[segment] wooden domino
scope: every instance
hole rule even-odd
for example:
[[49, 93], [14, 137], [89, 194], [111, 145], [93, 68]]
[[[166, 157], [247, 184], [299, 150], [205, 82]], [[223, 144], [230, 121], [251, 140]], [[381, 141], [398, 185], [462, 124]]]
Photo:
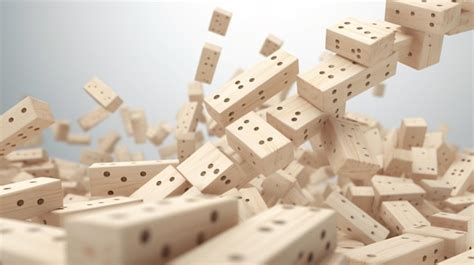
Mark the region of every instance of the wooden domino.
[[446, 257], [451, 257], [459, 254], [467, 250], [466, 240], [467, 236], [466, 232], [458, 230], [449, 229], [435, 226], [425, 225], [421, 225], [419, 226], [407, 229], [407, 233], [415, 234], [433, 237], [440, 238], [445, 241], [445, 251]]
[[445, 212], [439, 212], [429, 217], [428, 219], [431, 225], [441, 227], [458, 230], [468, 232], [472, 232], [474, 228], [474, 218], [471, 216], [466, 216], [458, 214]]
[[473, 156], [466, 155], [462, 154], [459, 154], [445, 173], [442, 179], [448, 183], [452, 188], [451, 196], [456, 196], [460, 195], [467, 190], [470, 185], [474, 182], [474, 161]]
[[348, 188], [347, 195], [346, 195], [349, 200], [361, 209], [368, 214], [372, 214], [372, 207], [374, 200], [375, 195], [373, 187], [369, 186], [352, 186]]
[[341, 230], [346, 233], [352, 238], [368, 244], [383, 240], [388, 236], [389, 232], [390, 231], [345, 197], [337, 192], [332, 192], [326, 199], [324, 203], [338, 213], [337, 226]]
[[[237, 224], [238, 220], [237, 205], [236, 200], [229, 198], [213, 198], [213, 199], [185, 197], [162, 200], [154, 203], [147, 203], [106, 210], [91, 214], [86, 214], [66, 220], [68, 264], [102, 264], [110, 262], [117, 265], [134, 264], [162, 264], [208, 240]], [[93, 241], [87, 240], [92, 237], [96, 239]]]
[[57, 178], [59, 177], [59, 173], [58, 168], [56, 164], [53, 159], [50, 158], [50, 159], [45, 162], [32, 164], [27, 164], [23, 165], [22, 170], [36, 177], [44, 177]]
[[77, 145], [89, 145], [91, 142], [91, 138], [90, 134], [70, 134], [72, 133], [68, 134], [66, 142], [70, 144]]
[[66, 233], [64, 229], [60, 228], [47, 226], [29, 222], [14, 220], [6, 218], [0, 218], [0, 228], [1, 234], [0, 249], [2, 264], [24, 264], [47, 265], [66, 265]]
[[192, 186], [184, 177], [174, 166], [170, 165], [163, 170], [152, 178], [133, 193], [129, 197], [142, 200], [145, 202], [151, 202], [161, 200], [165, 198], [180, 195], [182, 194], [192, 187]]
[[85, 131], [87, 131], [96, 126], [100, 123], [102, 122], [109, 117], [110, 113], [105, 109], [100, 106], [85, 114], [80, 118], [78, 119], [78, 123], [81, 128]]
[[277, 37], [271, 34], [269, 34], [264, 41], [260, 50], [260, 54], [265, 55], [263, 56], [267, 57], [275, 52], [281, 48], [283, 44], [283, 41]]
[[[324, 149], [323, 142], [320, 138], [320, 133], [318, 135], [312, 138], [312, 146], [315, 151], [305, 150], [300, 148], [295, 151], [295, 159], [304, 166], [307, 166], [316, 169], [330, 164], [324, 153]], [[318, 138], [317, 140], [314, 138]]]
[[19, 219], [25, 219], [37, 216], [48, 212], [52, 210], [63, 206], [63, 192], [61, 188], [61, 181], [57, 179], [42, 177], [41, 177], [0, 186], [0, 217]]
[[22, 142], [21, 146], [26, 148], [31, 147], [37, 147], [43, 144], [44, 142], [43, 138], [43, 134], [41, 133], [36, 135], [35, 135], [30, 138], [23, 143]]
[[373, 118], [367, 115], [359, 113], [351, 112], [344, 112], [344, 114], [342, 118], [345, 119], [359, 123], [367, 126], [370, 128], [379, 127], [379, 122]]
[[181, 195], [183, 197], [195, 197], [203, 195], [203, 193], [199, 191], [200, 190], [193, 186], [190, 188]]
[[207, 143], [198, 149], [190, 156], [177, 166], [177, 170], [194, 186], [204, 193], [219, 194], [228, 190], [234, 187], [240, 183], [241, 177], [237, 168], [233, 161], [231, 160], [211, 143]]
[[402, 120], [400, 128], [398, 132], [398, 140], [397, 147], [409, 150], [413, 147], [419, 147], [423, 146], [425, 136], [427, 128], [427, 124], [425, 120], [421, 118], [406, 118]]
[[412, 35], [407, 34], [402, 31], [403, 27], [397, 24], [391, 23], [390, 22], [377, 20], [377, 21], [370, 23], [374, 26], [384, 29], [393, 31], [395, 34], [395, 38], [393, 46], [394, 50], [395, 52], [396, 50], [399, 54], [406, 52], [409, 48], [412, 43], [413, 39]]
[[200, 130], [195, 132], [195, 138], [194, 140], [196, 148], [198, 148], [202, 146], [205, 142], [205, 138], [203, 137], [205, 137], [202, 131]]
[[281, 198], [281, 202], [285, 204], [293, 205], [306, 206], [310, 206], [315, 204], [315, 199], [308, 190], [307, 190], [299, 185], [299, 183], [295, 183], [295, 185]]
[[30, 164], [45, 162], [49, 160], [49, 158], [48, 154], [46, 150], [42, 148], [32, 148], [28, 149], [25, 149], [14, 151], [10, 153], [6, 156], [6, 159], [11, 162], [21, 162], [25, 163]]
[[318, 65], [308, 71], [298, 74], [297, 81], [298, 94], [319, 109], [326, 112], [338, 108], [351, 98], [382, 82], [395, 74], [398, 57], [398, 53], [394, 53], [368, 68], [343, 57], [336, 55], [329, 59], [322, 62]]
[[177, 146], [177, 150], [178, 160], [183, 161], [191, 155], [196, 149], [198, 139], [197, 138], [198, 133], [190, 132], [186, 133], [178, 132], [176, 135]]
[[214, 44], [209, 43], [205, 43], [201, 51], [201, 55], [195, 77], [195, 81], [204, 82], [202, 83], [211, 84], [214, 76], [215, 71], [220, 55], [221, 51], [221, 47]]
[[269, 57], [235, 77], [216, 90], [205, 98], [205, 102], [207, 110], [212, 118], [221, 125], [225, 126], [233, 122], [247, 113], [262, 105], [266, 101], [281, 91], [289, 87], [295, 79], [298, 72], [298, 59], [290, 54], [282, 50], [279, 50]]
[[[379, 128], [375, 127], [371, 128], [369, 128], [364, 131], [364, 135], [366, 140], [368, 151], [369, 149], [370, 153], [377, 157], [379, 156], [383, 157], [384, 143], [382, 137], [382, 135]], [[383, 167], [383, 161], [382, 164], [381, 166]]]
[[410, 28], [435, 34], [442, 35], [446, 33], [457, 25], [459, 22], [461, 11], [461, 6], [457, 3], [448, 0], [432, 1], [420, 1], [398, 0], [396, 1], [390, 1], [386, 2], [385, 20], [394, 23]]
[[[335, 248], [336, 242], [336, 231], [333, 224], [336, 218], [333, 210], [285, 205], [278, 205], [249, 219], [240, 225], [230, 229], [222, 234], [172, 261], [171, 264], [175, 265], [195, 263], [204, 264], [220, 264], [235, 263], [258, 264], [293, 264], [305, 261], [318, 262]], [[278, 240], [285, 236], [291, 235], [291, 240]]]
[[413, 234], [404, 234], [392, 238], [352, 250], [345, 253], [349, 260], [349, 264], [364, 264], [368, 265], [385, 264], [435, 264], [439, 261], [443, 260], [444, 256], [444, 240], [440, 238]]
[[428, 148], [412, 147], [411, 150], [412, 156], [411, 154], [412, 160], [412, 170], [411, 178], [416, 180], [425, 179], [436, 179], [438, 176], [438, 172], [437, 168], [438, 162], [437, 156], [436, 149], [432, 148]]
[[[365, 246], [365, 244], [359, 241], [350, 239], [346, 239], [345, 237], [341, 237], [341, 233], [339, 233], [338, 236], [339, 236], [338, 241], [338, 245], [336, 249], [335, 248], [335, 253], [339, 254], [343, 254], [353, 249], [354, 249]], [[347, 263], [347, 259], [345, 262]]]
[[472, 249], [467, 251], [466, 251], [448, 259], [437, 264], [441, 265], [454, 265], [471, 264], [474, 259], [474, 249]]
[[324, 146], [325, 152], [331, 166], [337, 175], [358, 179], [366, 179], [374, 175], [380, 168], [375, 158], [370, 152], [367, 147], [366, 141], [362, 131], [363, 128], [359, 124], [347, 121], [330, 118], [327, 121], [322, 131], [322, 138], [325, 143]]
[[96, 163], [102, 163], [114, 161], [111, 155], [107, 153], [103, 152], [99, 150], [95, 150], [90, 148], [88, 148], [86, 149], [81, 150], [80, 158], [79, 159], [80, 163], [87, 165], [90, 165]]
[[384, 150], [384, 174], [394, 176], [409, 175], [412, 169], [412, 151], [398, 148], [388, 148]]
[[131, 136], [133, 132], [133, 129], [131, 123], [131, 111], [129, 107], [125, 106], [124, 106], [120, 108], [119, 112], [121, 117], [122, 123], [127, 134], [127, 135]]
[[246, 188], [241, 188], [240, 187], [239, 192], [245, 205], [249, 208], [253, 215], [256, 214], [260, 213], [268, 209], [267, 205], [264, 200], [259, 191], [256, 187], [248, 187]]
[[272, 206], [282, 197], [287, 194], [290, 190], [297, 182], [296, 178], [290, 175], [283, 170], [279, 170], [274, 173], [266, 177], [263, 181], [262, 185], [263, 191], [262, 190], [263, 197], [267, 205]]
[[373, 95], [377, 97], [383, 97], [385, 95], [386, 85], [383, 83], [381, 83], [377, 85], [372, 88], [372, 95]]
[[59, 172], [59, 177], [64, 180], [77, 180], [78, 178], [82, 178], [85, 175], [86, 169], [84, 166], [79, 163], [72, 161], [56, 158], [54, 160]]
[[[0, 264], [5, 265], [76, 265], [228, 264], [277, 265], [281, 264], [368, 265], [474, 264], [474, 148], [461, 147], [448, 141], [448, 120], [428, 132], [428, 123], [421, 117], [405, 117], [398, 128], [389, 128], [370, 115], [346, 111], [350, 106], [349, 100], [370, 89], [373, 96], [384, 97], [386, 80], [396, 74], [398, 61], [418, 71], [440, 62], [445, 35], [455, 35], [474, 29], [474, 0], [386, 0], [385, 21], [368, 21], [348, 17], [326, 28], [325, 53], [315, 53], [321, 63], [299, 74], [299, 59], [282, 49], [283, 41], [272, 35], [267, 36], [259, 52], [266, 57], [246, 70], [238, 68], [229, 80], [208, 91], [203, 86], [216, 80], [216, 69], [223, 51], [220, 46], [206, 42], [202, 45], [193, 80], [185, 85], [185, 100], [169, 123], [161, 120], [149, 127], [144, 106], [127, 107], [112, 88], [95, 76], [82, 87], [98, 104], [76, 120], [83, 132], [93, 129], [118, 110], [127, 139], [120, 143], [122, 131], [111, 129], [89, 134], [75, 132], [67, 119], [55, 120], [47, 103], [27, 96], [0, 116]], [[45, 132], [45, 148], [52, 138], [58, 144], [83, 145], [77, 161], [58, 158], [55, 150], [43, 149], [43, 130], [52, 124], [50, 134]], [[225, 37], [233, 13], [215, 7], [208, 27], [209, 31]], [[144, 160], [147, 139], [163, 160]]]
[[255, 179], [259, 174], [252, 166], [248, 161], [244, 160], [236, 153], [234, 153], [230, 158], [232, 159], [237, 166], [239, 173], [242, 177], [241, 183], [238, 184], [237, 187], [241, 188], [245, 186]]
[[115, 130], [111, 130], [102, 136], [98, 138], [98, 150], [107, 153], [112, 153], [115, 148], [116, 144], [120, 141], [121, 137]]
[[206, 117], [206, 122], [208, 134], [211, 135], [219, 137], [221, 137], [225, 135], [224, 127], [223, 127], [218, 123], [211, 117], [209, 116], [207, 112], [206, 111], [205, 119]]
[[406, 34], [411, 36], [412, 40], [408, 48], [400, 52], [399, 57], [400, 62], [415, 69], [420, 70], [430, 66], [438, 63], [440, 60], [443, 42], [443, 35], [437, 35], [430, 33], [402, 27], [400, 30]]
[[225, 36], [227, 32], [232, 16], [232, 13], [221, 8], [215, 8], [212, 15], [208, 30], [222, 36]]
[[[64, 180], [66, 181], [62, 181], [62, 187], [64, 194], [72, 194], [76, 193], [81, 194], [85, 194], [88, 192], [87, 189], [88, 187], [85, 186], [85, 182], [88, 182], [88, 180], [82, 180], [82, 182], [69, 180]], [[64, 199], [63, 197], [63, 201], [64, 203]]]
[[246, 160], [250, 162], [254, 169], [263, 174], [268, 175], [279, 169], [286, 167], [293, 159], [293, 147], [289, 139], [282, 134], [261, 118], [255, 112], [251, 112], [238, 119], [237, 121], [226, 127], [226, 135], [229, 145]]
[[5, 182], [5, 184], [17, 182], [25, 180], [30, 180], [34, 178], [35, 177], [27, 172], [21, 171], [12, 177], [9, 182]]
[[200, 114], [201, 112], [202, 114], [202, 106], [203, 105], [198, 102], [189, 102], [185, 104], [183, 108], [180, 112], [177, 118], [176, 125], [176, 132], [179, 133], [183, 133], [194, 132], [198, 123], [198, 118]]
[[204, 94], [203, 87], [202, 83], [195, 81], [193, 81], [188, 84], [188, 97], [190, 102], [196, 101], [197, 102], [203, 102], [204, 98]]
[[393, 234], [399, 235], [407, 232], [407, 230], [415, 227], [422, 226], [429, 226], [430, 222], [407, 201], [384, 201], [381, 205], [380, 211], [379, 213], [380, 217]]
[[162, 159], [166, 159], [174, 157], [176, 157], [177, 151], [177, 145], [176, 141], [173, 142], [167, 145], [163, 145], [158, 148], [158, 150], [159, 154]]
[[413, 183], [411, 179], [406, 179], [395, 177], [384, 176], [380, 175], [376, 175], [371, 179], [371, 183], [374, 189], [375, 194], [374, 203], [374, 210], [378, 211], [378, 208], [383, 201], [405, 200], [410, 202], [415, 206], [421, 203], [426, 193], [421, 187], [414, 183]]
[[263, 175], [261, 174], [255, 177], [250, 181], [249, 181], [247, 186], [251, 186], [257, 188], [257, 189], [261, 194], [263, 191], [263, 186], [262, 188], [263, 181], [266, 177]]
[[325, 123], [326, 119], [329, 115], [319, 110], [302, 98], [296, 95], [297, 96], [290, 97], [273, 107], [267, 112], [267, 122], [283, 134], [293, 142], [295, 146], [299, 146], [304, 142], [318, 133]]
[[474, 246], [474, 219], [472, 215], [467, 215], [459, 214], [444, 212], [439, 212], [428, 217], [429, 222], [430, 221], [431, 225], [445, 228], [450, 229], [458, 230], [467, 232], [466, 248], [471, 250]]
[[305, 168], [302, 164], [295, 160], [293, 160], [290, 164], [283, 169], [283, 173], [284, 172], [290, 176], [294, 177], [298, 182], [301, 185], [306, 186], [307, 182], [306, 178], [307, 172], [306, 173]]
[[170, 124], [169, 124], [165, 122], [160, 122], [157, 126], [153, 127], [149, 127], [146, 134], [147, 137], [150, 142], [157, 146], [163, 143], [163, 142], [173, 130], [173, 129]]
[[446, 171], [456, 157], [455, 155], [455, 151], [453, 147], [448, 145], [444, 140], [444, 135], [440, 132], [435, 132], [431, 133], [427, 133], [424, 140], [423, 147], [430, 148], [435, 148], [437, 153], [438, 164], [438, 175], [444, 175]]
[[70, 127], [69, 121], [67, 120], [56, 120], [52, 127], [51, 128], [53, 132], [54, 138], [57, 141], [66, 141], [69, 133]]
[[[324, 153], [324, 148], [322, 153], [319, 149], [318, 151], [314, 152], [310, 152], [306, 151], [302, 152], [301, 156], [298, 156], [298, 151], [295, 157], [297, 158], [298, 162], [302, 164], [305, 168], [305, 173], [311, 172], [312, 169], [317, 169], [330, 166], [329, 165], [329, 163]], [[328, 173], [332, 175], [333, 177], [334, 173]], [[332, 168], [330, 171], [332, 172]]]
[[110, 112], [114, 112], [120, 107], [123, 102], [122, 100], [114, 90], [97, 77], [94, 77], [84, 85], [84, 90], [102, 107]]
[[436, 201], [444, 200], [451, 196], [450, 195], [450, 194], [452, 190], [451, 184], [450, 186], [448, 182], [441, 180], [423, 179], [417, 183], [426, 191], [426, 195], [425, 198], [429, 200]]
[[146, 139], [146, 134], [148, 127], [148, 125], [145, 112], [143, 109], [139, 109], [131, 112], [130, 117], [130, 121], [132, 128], [132, 133], [136, 144], [137, 143], [141, 143], [139, 144], [145, 143]]
[[90, 179], [91, 193], [94, 196], [128, 196], [130, 195], [154, 176], [170, 165], [176, 166], [179, 162], [176, 160], [151, 160], [149, 161], [114, 162], [106, 163], [96, 163], [91, 165], [87, 170], [87, 174]]
[[60, 208], [44, 214], [40, 215], [39, 218], [42, 222], [44, 224], [61, 227], [65, 224], [66, 220], [84, 214], [96, 212], [100, 212], [101, 210], [115, 208], [124, 206], [128, 205], [139, 204], [143, 201], [142, 200], [133, 198], [123, 197], [118, 196], [109, 198], [90, 200], [82, 201], [78, 202], [66, 203]]
[[25, 97], [25, 98], [5, 112], [0, 117], [0, 126], [2, 129], [0, 133], [0, 159], [4, 158], [6, 154], [12, 151], [16, 148], [20, 146], [29, 139], [40, 134], [42, 130], [54, 123], [54, 119], [49, 106], [47, 103], [31, 97]]
[[[238, 203], [238, 212], [240, 221], [244, 221], [256, 214], [255, 210], [262, 211], [266, 209], [266, 205], [263, 200], [259, 194], [258, 190], [250, 195], [258, 195], [251, 198], [244, 198], [239, 190], [233, 188], [220, 195], [222, 197], [230, 197], [236, 199]], [[259, 196], [257, 200], [252, 199]], [[263, 204], [260, 203], [260, 201], [263, 201]], [[187, 193], [191, 190], [190, 188]], [[200, 190], [195, 189], [198, 191]]]
[[394, 50], [393, 46], [394, 46], [395, 35], [394, 31], [373, 25], [370, 23], [353, 18], [347, 18], [327, 28], [326, 31], [326, 49], [344, 57], [366, 66], [371, 66], [384, 59], [390, 56]]
[[445, 199], [444, 204], [451, 209], [458, 212], [458, 214], [463, 214], [464, 216], [463, 211], [467, 209], [466, 214], [464, 215], [468, 215], [468, 213], [474, 213], [474, 194], [470, 194], [470, 195], [452, 197]]

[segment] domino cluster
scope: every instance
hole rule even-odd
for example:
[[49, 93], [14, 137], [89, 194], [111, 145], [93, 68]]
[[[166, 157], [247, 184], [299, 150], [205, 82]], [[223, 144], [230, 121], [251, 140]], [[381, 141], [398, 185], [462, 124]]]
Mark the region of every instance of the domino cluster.
[[[346, 111], [346, 101], [372, 88], [374, 96], [383, 97], [385, 88], [383, 82], [396, 74], [398, 62], [420, 71], [439, 62], [444, 36], [457, 34], [474, 29], [474, 2], [466, 0], [439, 0], [434, 1], [392, 0], [386, 2], [385, 21], [373, 21], [350, 18], [343, 19], [328, 27], [326, 33], [326, 51], [314, 67], [300, 71], [297, 58], [282, 49], [283, 41], [269, 33], [259, 52], [265, 57], [246, 70], [239, 68], [227, 82], [205, 95], [203, 85], [212, 83], [223, 48], [215, 44], [204, 43], [194, 79], [188, 86], [188, 99], [177, 112], [175, 126], [165, 121], [149, 125], [144, 109], [125, 106], [118, 93], [96, 76], [85, 83], [84, 90], [98, 105], [77, 120], [83, 132], [71, 132], [69, 120], [55, 119], [47, 102], [27, 96], [0, 116], [0, 264], [5, 265], [30, 264], [58, 265], [217, 264], [436, 264], [445, 265], [474, 264], [474, 149], [458, 147], [446, 141], [447, 126], [430, 131], [425, 120], [419, 117], [409, 117], [402, 120], [399, 128], [386, 128], [369, 116]], [[146, 160], [142, 153], [131, 153], [126, 145], [120, 144], [122, 133], [114, 129], [93, 141], [87, 132], [115, 113], [121, 117], [125, 136], [133, 138], [136, 144], [150, 143], [157, 148], [161, 159]], [[77, 162], [49, 156], [48, 151], [41, 147], [42, 132], [49, 127], [56, 141], [85, 146]], [[228, 32], [233, 13], [217, 7], [212, 14], [209, 31], [224, 37]], [[297, 88], [297, 94], [288, 95], [293, 83]], [[164, 141], [172, 136], [173, 144], [163, 145]]]

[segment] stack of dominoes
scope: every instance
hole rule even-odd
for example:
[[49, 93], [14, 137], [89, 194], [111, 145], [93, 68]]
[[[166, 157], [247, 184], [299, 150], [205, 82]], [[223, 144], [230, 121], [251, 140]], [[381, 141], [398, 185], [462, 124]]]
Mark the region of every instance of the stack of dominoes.
[[[272, 264], [474, 264], [474, 149], [460, 148], [445, 141], [447, 129], [428, 131], [427, 121], [419, 117], [404, 118], [398, 128], [388, 129], [369, 116], [346, 111], [346, 101], [371, 88], [375, 96], [383, 96], [385, 80], [395, 75], [398, 62], [416, 69], [423, 69], [439, 62], [444, 37], [474, 29], [473, 1], [435, 1], [391, 0], [386, 3], [385, 21], [367, 21], [348, 17], [327, 28], [325, 52], [320, 63], [311, 69], [300, 72], [297, 58], [282, 49], [283, 41], [270, 33], [259, 51], [265, 58], [248, 69], [237, 69], [231, 79], [205, 96], [203, 85], [212, 83], [222, 48], [216, 44], [204, 43], [194, 79], [188, 86], [188, 100], [177, 113], [175, 126], [165, 121], [149, 126], [144, 109], [127, 107], [118, 93], [96, 76], [84, 85], [84, 91], [97, 102], [97, 107], [77, 120], [84, 133], [70, 132], [70, 120], [55, 120], [48, 103], [27, 96], [0, 116], [0, 264], [72, 264]], [[41, 133], [50, 126], [56, 141], [85, 146], [77, 162], [51, 157], [41, 145]], [[91, 138], [86, 132], [115, 113], [119, 113], [123, 123], [125, 134], [112, 130], [97, 139], [97, 145], [91, 148]], [[152, 143], [158, 149], [160, 160], [145, 160], [143, 153], [130, 153], [127, 146], [119, 143], [123, 136], [133, 138], [136, 144]], [[217, 7], [212, 14], [209, 31], [225, 37], [233, 14]], [[290, 88], [296, 82], [297, 94], [289, 95]], [[172, 144], [162, 145], [167, 137], [174, 137]], [[201, 124], [208, 130], [199, 130]]]

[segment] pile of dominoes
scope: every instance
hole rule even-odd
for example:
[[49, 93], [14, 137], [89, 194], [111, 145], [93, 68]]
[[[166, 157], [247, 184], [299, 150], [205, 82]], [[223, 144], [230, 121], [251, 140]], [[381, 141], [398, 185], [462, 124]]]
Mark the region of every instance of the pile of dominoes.
[[[386, 3], [385, 21], [369, 21], [347, 18], [327, 28], [325, 53], [316, 67], [300, 72], [297, 58], [282, 49], [283, 41], [272, 35], [268, 36], [259, 52], [266, 57], [247, 70], [238, 69], [232, 78], [207, 95], [203, 94], [203, 83], [211, 84], [222, 47], [208, 43], [204, 44], [195, 77], [188, 89], [189, 100], [178, 111], [175, 126], [165, 122], [149, 127], [143, 109], [126, 107], [119, 95], [97, 76], [84, 84], [84, 91], [98, 103], [96, 108], [78, 120], [83, 133], [71, 132], [69, 120], [55, 120], [48, 104], [34, 97], [26, 97], [4, 113], [0, 118], [0, 265], [59, 265], [226, 264], [404, 264], [468, 265], [474, 263], [474, 149], [458, 147], [446, 142], [446, 127], [429, 132], [424, 118], [412, 117], [403, 119], [399, 128], [387, 129], [369, 116], [345, 111], [346, 100], [372, 88], [374, 95], [384, 96], [384, 81], [395, 74], [398, 62], [419, 70], [439, 62], [444, 35], [456, 34], [474, 29], [474, 2], [466, 0], [391, 0]], [[52, 157], [41, 146], [41, 133], [49, 126], [57, 142], [85, 146], [78, 162]], [[97, 139], [93, 148], [87, 131], [115, 113], [122, 117], [124, 133], [113, 130]], [[145, 160], [143, 153], [130, 153], [128, 147], [119, 143], [123, 135], [133, 138], [136, 144], [152, 143], [159, 150], [160, 160]], [[216, 7], [212, 14], [209, 31], [225, 36], [232, 17], [231, 12]], [[297, 93], [289, 96], [289, 90], [296, 81]], [[164, 139], [172, 137], [175, 142], [164, 146]], [[204, 133], [197, 128], [200, 123], [208, 130]]]

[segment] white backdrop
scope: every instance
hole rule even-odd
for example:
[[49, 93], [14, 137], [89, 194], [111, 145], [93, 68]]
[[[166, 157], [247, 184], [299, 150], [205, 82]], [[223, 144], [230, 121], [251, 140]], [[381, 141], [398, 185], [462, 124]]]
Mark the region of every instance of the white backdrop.
[[[272, 1], [247, 2], [234, 0], [230, 1], [197, 3], [185, 2], [124, 2], [47, 2], [3, 1], [1, 5], [1, 40], [0, 113], [5, 111], [26, 95], [32, 95], [50, 103], [57, 119], [70, 119], [74, 122], [73, 131], [81, 131], [74, 121], [97, 105], [83, 90], [82, 85], [96, 74], [119, 93], [128, 106], [145, 108], [149, 121], [153, 124], [161, 120], [174, 121], [176, 111], [186, 98], [187, 83], [193, 79], [202, 46], [207, 40], [223, 47], [213, 84], [204, 88], [208, 92], [224, 83], [238, 67], [248, 68], [263, 58], [258, 52], [266, 34], [271, 33], [283, 39], [284, 49], [300, 58], [300, 70], [305, 71], [318, 63], [318, 57], [324, 49], [326, 27], [348, 16], [364, 19], [384, 19], [384, 2]], [[399, 126], [402, 117], [422, 116], [427, 120], [431, 130], [435, 130], [441, 122], [449, 125], [449, 140], [462, 146], [473, 146], [473, 32], [445, 38], [441, 63], [419, 72], [399, 64], [398, 73], [386, 82], [387, 90], [385, 98], [374, 98], [369, 91], [351, 100], [346, 108], [350, 111], [366, 113], [381, 121], [384, 126], [391, 127]], [[226, 38], [207, 31], [212, 9], [217, 5], [234, 13]], [[49, 131], [45, 136], [45, 146], [51, 155], [77, 160], [80, 148], [54, 142]], [[95, 140], [111, 128], [124, 132], [117, 113], [91, 131]], [[135, 146], [130, 139], [122, 139], [135, 151], [145, 151], [147, 160], [157, 158], [156, 149], [150, 144]]]

